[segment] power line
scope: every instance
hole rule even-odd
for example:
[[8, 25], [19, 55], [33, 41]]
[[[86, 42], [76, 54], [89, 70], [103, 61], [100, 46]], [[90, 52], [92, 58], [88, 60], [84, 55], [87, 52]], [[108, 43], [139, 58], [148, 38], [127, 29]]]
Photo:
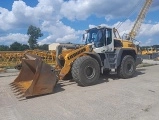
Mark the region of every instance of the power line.
[[[135, 12], [136, 11], [138, 10], [135, 8], [139, 8], [139, 6], [141, 6], [143, 2], [143, 0], [139, 0], [137, 3], [128, 14], [129, 16], [124, 19], [123, 21], [126, 21], [129, 17], [130, 19], [130, 15], [131, 17]], [[120, 26], [121, 28], [121, 25], [124, 23], [122, 22], [120, 22], [116, 27], [117, 30]]]

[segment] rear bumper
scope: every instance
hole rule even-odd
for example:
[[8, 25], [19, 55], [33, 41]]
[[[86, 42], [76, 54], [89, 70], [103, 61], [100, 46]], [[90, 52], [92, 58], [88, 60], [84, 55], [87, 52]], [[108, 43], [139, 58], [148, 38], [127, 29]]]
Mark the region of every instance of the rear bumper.
[[142, 63], [143, 59], [142, 60], [141, 56], [137, 56], [136, 61], [136, 66]]

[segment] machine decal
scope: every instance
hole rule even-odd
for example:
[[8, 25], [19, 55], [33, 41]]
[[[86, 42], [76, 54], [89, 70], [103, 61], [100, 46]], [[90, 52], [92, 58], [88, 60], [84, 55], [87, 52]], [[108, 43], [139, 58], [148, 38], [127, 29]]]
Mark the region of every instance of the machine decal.
[[86, 51], [86, 48], [84, 48], [80, 50], [67, 57], [68, 61], [69, 60], [82, 53]]

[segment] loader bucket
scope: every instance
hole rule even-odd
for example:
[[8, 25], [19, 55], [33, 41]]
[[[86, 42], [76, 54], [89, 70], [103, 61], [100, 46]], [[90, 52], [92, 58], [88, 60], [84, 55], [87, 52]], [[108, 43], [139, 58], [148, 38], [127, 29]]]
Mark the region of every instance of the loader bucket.
[[18, 76], [11, 85], [15, 94], [20, 95], [20, 97], [30, 97], [35, 96], [52, 93], [57, 80], [56, 77], [55, 72], [51, 70], [54, 69], [49, 65], [43, 62], [40, 57], [33, 55], [25, 54], [26, 59], [22, 59], [22, 67], [20, 72]]

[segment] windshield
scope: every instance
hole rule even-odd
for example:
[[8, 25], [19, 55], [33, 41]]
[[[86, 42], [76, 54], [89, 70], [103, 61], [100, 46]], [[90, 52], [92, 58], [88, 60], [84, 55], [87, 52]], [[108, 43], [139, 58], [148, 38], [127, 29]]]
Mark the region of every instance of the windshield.
[[93, 28], [95, 29], [93, 29], [89, 29], [91, 30], [87, 31], [86, 36], [86, 42], [85, 40], [86, 44], [93, 43], [98, 46], [95, 47], [100, 47], [104, 45], [100, 43], [104, 43], [103, 39], [102, 41], [103, 35], [102, 29]]

